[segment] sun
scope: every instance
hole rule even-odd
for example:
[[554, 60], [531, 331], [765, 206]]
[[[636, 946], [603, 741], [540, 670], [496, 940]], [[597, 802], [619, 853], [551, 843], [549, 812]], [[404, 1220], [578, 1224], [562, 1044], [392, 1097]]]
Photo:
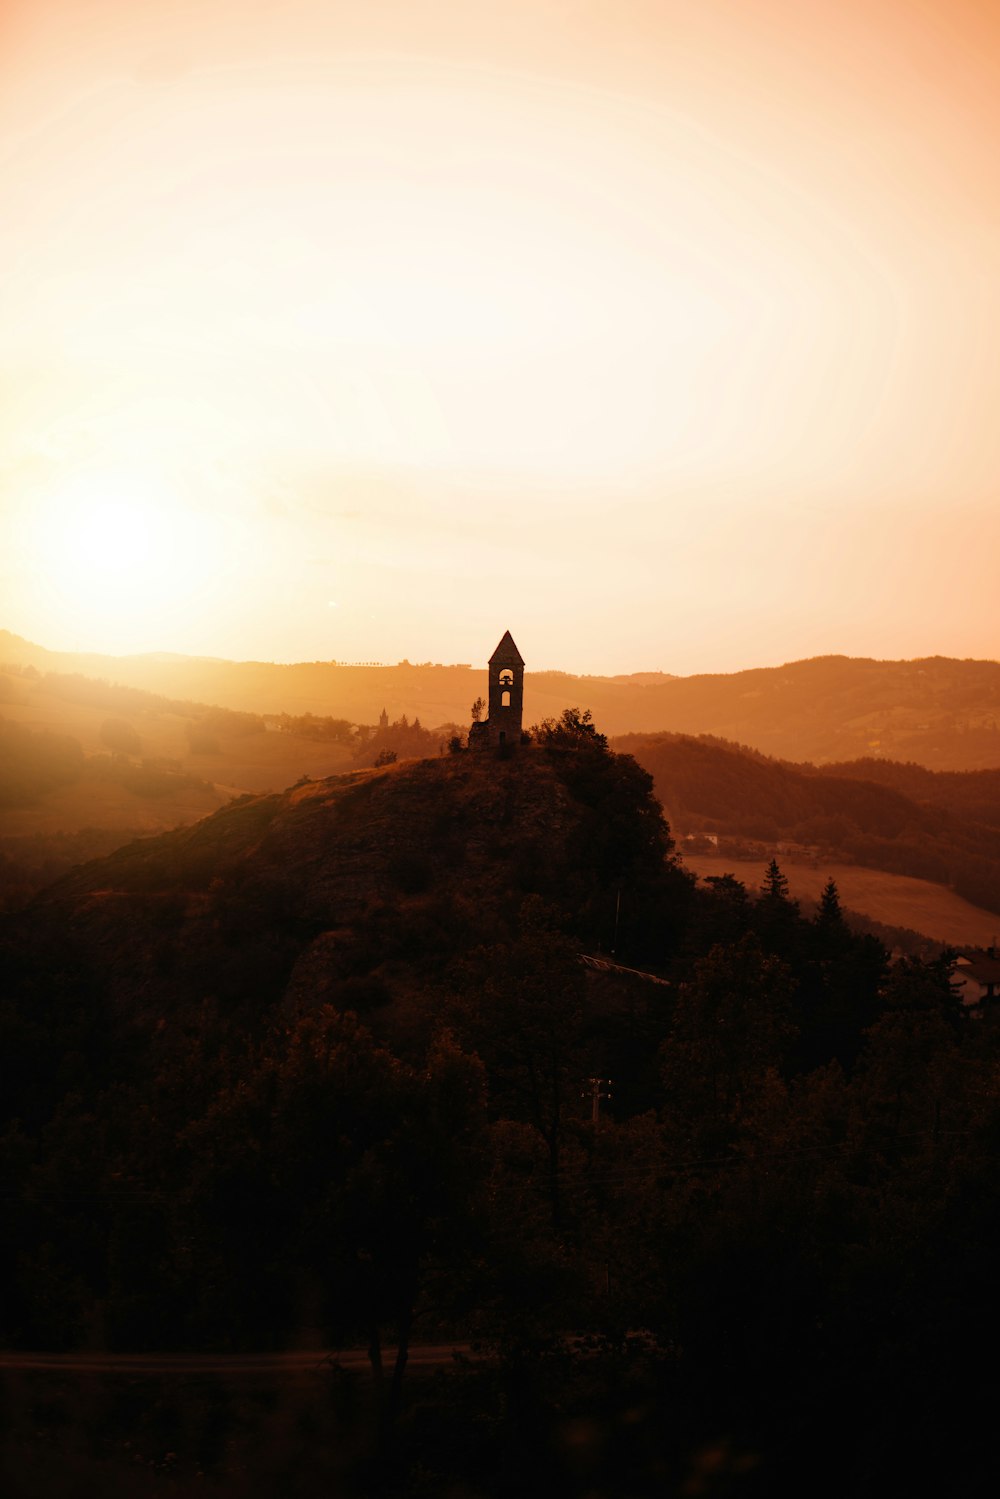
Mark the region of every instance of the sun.
[[61, 494], [51, 540], [52, 560], [64, 572], [82, 581], [85, 575], [120, 582], [130, 574], [141, 573], [147, 583], [149, 572], [163, 565], [163, 546], [170, 541], [168, 518], [161, 504], [151, 500], [149, 493], [137, 494], [134, 486], [110, 487], [96, 479], [78, 481]]
[[110, 468], [69, 475], [35, 497], [32, 505], [27, 548], [33, 573], [52, 622], [71, 630], [72, 637], [97, 649], [119, 652], [150, 648], [205, 583], [208, 560], [196, 516], [174, 487], [157, 474]]

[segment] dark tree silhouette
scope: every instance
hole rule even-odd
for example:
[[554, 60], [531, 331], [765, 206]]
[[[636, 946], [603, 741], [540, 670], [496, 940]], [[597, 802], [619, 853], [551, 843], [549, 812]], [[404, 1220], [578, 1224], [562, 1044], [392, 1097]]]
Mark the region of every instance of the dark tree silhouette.
[[830, 877], [823, 889], [818, 906], [816, 918], [817, 923], [824, 926], [842, 926], [844, 921], [839, 896], [838, 888], [834, 879]]
[[761, 896], [763, 900], [774, 902], [789, 901], [789, 886], [787, 878], [781, 871], [776, 859], [772, 858], [767, 867], [761, 889]]

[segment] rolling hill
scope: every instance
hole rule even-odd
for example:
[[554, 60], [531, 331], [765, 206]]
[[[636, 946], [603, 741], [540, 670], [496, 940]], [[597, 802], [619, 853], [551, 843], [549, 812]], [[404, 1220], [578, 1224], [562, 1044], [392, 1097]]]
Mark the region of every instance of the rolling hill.
[[[897, 662], [831, 656], [727, 674], [681, 677], [652, 673], [613, 677], [581, 676], [529, 667], [525, 682], [526, 722], [557, 716], [568, 706], [589, 707], [604, 732], [614, 735], [665, 731], [716, 735], [785, 759], [823, 763], [872, 756], [919, 763], [934, 769], [967, 770], [1000, 766], [1000, 663], [939, 657]], [[158, 655], [115, 657], [52, 652], [0, 630], [0, 666], [46, 672], [77, 672], [175, 697], [256, 713], [331, 714], [356, 722], [373, 723], [384, 706], [391, 716], [419, 716], [424, 723], [469, 722], [469, 705], [483, 688], [483, 666], [429, 664], [353, 665], [329, 661], [287, 665]], [[484, 655], [494, 642], [481, 642]]]
[[[614, 742], [615, 748], [630, 753], [649, 771], [676, 834], [710, 834], [733, 857], [748, 856], [751, 850], [736, 843], [747, 840], [768, 846], [797, 845], [791, 853], [827, 864], [846, 863], [935, 883], [984, 910], [1000, 912], [1000, 814], [995, 798], [999, 777], [990, 772], [932, 773], [918, 767], [876, 763], [878, 778], [863, 776], [870, 763], [823, 767], [786, 764], [740, 746], [709, 739], [667, 734], [654, 736], [626, 736]], [[858, 909], [885, 920], [863, 903]]]
[[[948, 902], [962, 899], [978, 910], [971, 923], [979, 931], [1000, 908], [1000, 768], [940, 769], [886, 758], [885, 747], [907, 719], [940, 727], [938, 758], [967, 762], [997, 747], [991, 707], [1000, 668], [991, 662], [881, 663], [828, 658], [782, 668], [710, 678], [581, 678], [555, 673], [528, 673], [527, 716], [553, 717], [571, 700], [593, 707], [602, 730], [629, 715], [734, 725], [755, 742], [754, 750], [712, 735], [669, 732], [629, 734], [614, 741], [650, 771], [675, 832], [729, 839], [728, 858], [754, 856], [753, 844], [801, 844], [815, 861], [928, 882], [940, 892], [939, 916], [930, 930], [923, 915], [901, 923], [953, 941], [965, 927]], [[189, 824], [237, 795], [265, 793], [357, 764], [359, 742], [346, 710], [366, 705], [357, 721], [372, 723], [379, 708], [419, 707], [427, 724], [451, 710], [456, 721], [482, 685], [482, 673], [465, 666], [354, 667], [312, 662], [289, 667], [168, 657], [90, 658], [59, 656], [0, 632], [0, 711], [5, 737], [0, 751], [10, 752], [18, 733], [33, 735], [35, 770], [46, 763], [41, 749], [67, 739], [74, 773], [18, 790], [0, 752], [0, 899], [15, 904], [83, 859], [104, 854], [135, 837]], [[762, 753], [761, 744], [854, 746], [877, 727], [876, 701], [896, 725], [879, 749], [842, 762], [797, 764]], [[877, 921], [906, 904], [901, 890], [887, 904], [870, 889], [857, 908]], [[418, 729], [412, 745], [399, 741], [400, 758], [437, 753], [442, 747]], [[109, 723], [126, 733], [129, 755], [109, 752]], [[166, 696], [149, 683], [179, 691], [199, 685], [215, 699]], [[106, 673], [102, 680], [62, 669], [82, 664]]]
[[279, 789], [299, 779], [324, 775], [352, 762], [351, 725], [292, 722], [284, 732], [271, 732], [259, 716], [166, 697], [64, 673], [13, 675], [0, 671], [0, 907], [18, 904], [77, 863], [104, 854], [129, 841], [197, 821], [239, 794]]

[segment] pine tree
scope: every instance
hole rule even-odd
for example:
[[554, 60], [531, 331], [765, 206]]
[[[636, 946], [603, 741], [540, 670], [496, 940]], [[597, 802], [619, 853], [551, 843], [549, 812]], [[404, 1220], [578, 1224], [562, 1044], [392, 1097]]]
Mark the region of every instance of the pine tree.
[[776, 861], [773, 857], [766, 869], [763, 883], [761, 889], [762, 898], [769, 901], [779, 902], [787, 902], [789, 898], [789, 884]]
[[830, 877], [821, 894], [816, 917], [816, 925], [828, 930], [841, 929], [845, 925], [836, 882]]

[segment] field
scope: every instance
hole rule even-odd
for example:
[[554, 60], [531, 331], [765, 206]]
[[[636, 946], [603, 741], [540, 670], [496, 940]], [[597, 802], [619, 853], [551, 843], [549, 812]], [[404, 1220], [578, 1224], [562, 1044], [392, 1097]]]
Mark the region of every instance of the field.
[[[988, 946], [1000, 930], [1000, 916], [972, 905], [941, 885], [853, 865], [834, 864], [815, 867], [790, 863], [781, 865], [794, 898], [815, 902], [828, 878], [835, 879], [843, 906], [888, 926], [907, 928], [946, 944]], [[753, 891], [761, 887], [767, 860], [740, 861], [711, 855], [693, 855], [684, 858], [685, 865], [700, 877], [731, 873]]]

